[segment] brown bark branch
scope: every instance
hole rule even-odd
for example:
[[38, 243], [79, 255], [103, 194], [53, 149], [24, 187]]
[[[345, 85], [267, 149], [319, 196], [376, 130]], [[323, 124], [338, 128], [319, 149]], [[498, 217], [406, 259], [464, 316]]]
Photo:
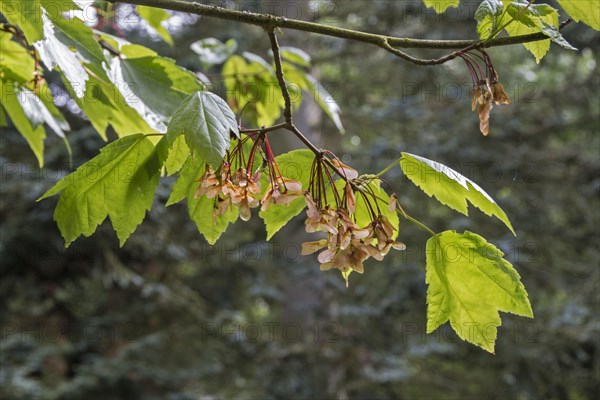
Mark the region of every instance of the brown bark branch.
[[[124, 2], [117, 0], [106, 0], [112, 3], [127, 3], [141, 5], [211, 17], [258, 26], [270, 31], [278, 28], [302, 31], [372, 44], [385, 49], [391, 53], [410, 62], [421, 65], [433, 65], [448, 61], [456, 57], [454, 53], [439, 59], [427, 60], [416, 58], [397, 49], [402, 48], [441, 49], [456, 49], [492, 47], [519, 44], [549, 39], [544, 33], [539, 33], [510, 37], [497, 38], [487, 42], [479, 40], [436, 40], [405, 38], [376, 34], [326, 25], [317, 23], [264, 14], [231, 10], [215, 6], [180, 0], [128, 0]], [[565, 26], [570, 20], [560, 25]]]

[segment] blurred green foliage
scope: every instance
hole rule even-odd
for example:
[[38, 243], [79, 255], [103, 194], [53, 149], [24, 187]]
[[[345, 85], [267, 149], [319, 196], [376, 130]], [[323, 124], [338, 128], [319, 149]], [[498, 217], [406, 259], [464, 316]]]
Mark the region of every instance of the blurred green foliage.
[[[209, 246], [189, 220], [184, 206], [163, 207], [174, 179], [164, 178], [152, 212], [123, 249], [107, 224], [91, 238], [79, 239], [66, 250], [52, 217], [55, 201], [33, 202], [69, 170], [67, 154], [59, 139], [49, 136], [46, 167], [41, 171], [18, 133], [2, 128], [1, 236], [0, 396], [4, 399], [178, 399], [246, 398], [593, 399], [600, 390], [599, 342], [600, 112], [597, 33], [582, 26], [569, 26], [563, 34], [580, 52], [554, 48], [538, 66], [522, 46], [492, 49], [489, 53], [514, 104], [492, 110], [490, 137], [480, 136], [476, 115], [470, 112], [469, 74], [459, 60], [439, 67], [415, 67], [368, 45], [286, 31], [281, 45], [300, 47], [313, 57], [313, 72], [340, 105], [346, 136], [340, 136], [331, 120], [300, 110], [312, 124], [312, 138], [362, 172], [377, 172], [407, 151], [440, 161], [472, 179], [498, 200], [519, 234], [515, 239], [503, 225], [472, 209], [470, 219], [444, 207], [420, 192], [396, 168], [385, 176], [407, 210], [436, 229], [474, 230], [499, 247], [519, 272], [528, 291], [536, 319], [532, 320], [504, 314], [494, 357], [463, 342], [446, 326], [425, 336], [425, 234], [403, 223], [399, 237], [409, 248], [379, 263], [366, 264], [366, 274], [352, 278], [347, 290], [337, 272], [320, 273], [315, 259], [299, 256], [299, 244], [306, 239], [300, 217], [265, 243], [266, 230], [258, 219], [235, 223], [215, 246]], [[254, 1], [234, 4], [240, 7], [393, 35], [429, 38], [475, 38], [474, 8], [467, 2], [439, 17], [416, 2], [382, 1], [313, 2], [271, 3]], [[206, 70], [188, 45], [201, 38], [236, 39], [240, 49], [267, 57], [269, 45], [262, 30], [203, 18], [194, 22], [177, 14], [184, 27], [173, 33], [175, 48], [151, 39], [143, 29], [132, 30], [132, 41], [143, 42], [188, 68], [208, 75], [217, 91], [225, 91], [217, 66]], [[94, 156], [103, 144], [88, 123], [72, 112], [70, 138], [76, 163]], [[272, 135], [273, 146], [282, 151], [298, 144]]]

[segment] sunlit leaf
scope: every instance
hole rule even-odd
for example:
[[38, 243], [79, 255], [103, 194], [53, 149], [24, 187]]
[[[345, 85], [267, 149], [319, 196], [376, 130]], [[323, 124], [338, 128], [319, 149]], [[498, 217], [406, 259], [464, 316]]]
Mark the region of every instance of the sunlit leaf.
[[137, 134], [120, 139], [102, 148], [100, 154], [81, 166], [74, 172], [61, 180], [57, 184], [37, 200], [40, 200], [62, 192], [53, 216], [68, 247], [79, 235], [90, 236], [108, 216], [122, 245], [145, 217], [146, 210], [151, 210], [155, 188], [158, 183], [159, 168], [153, 143], [142, 134]]
[[69, 20], [62, 18], [55, 18], [52, 21], [56, 38], [62, 43], [68, 47], [77, 49], [79, 57], [88, 63], [101, 67], [101, 64], [106, 61], [101, 47], [93, 35], [93, 31], [78, 18], [73, 18]]
[[502, 0], [485, 0], [480, 3], [477, 9], [474, 17], [477, 22], [477, 30], [480, 37], [483, 40], [487, 39], [492, 32], [498, 27], [500, 18], [503, 13], [504, 8]]
[[138, 5], [137, 10], [138, 14], [147, 21], [150, 26], [156, 31], [165, 42], [172, 46], [173, 46], [173, 40], [169, 32], [162, 24], [162, 22], [170, 18], [170, 14], [166, 11], [160, 8], [157, 8]]
[[37, 50], [41, 60], [48, 69], [51, 70], [58, 67], [70, 84], [76, 96], [82, 98], [86, 88], [86, 82], [89, 77], [87, 72], [82, 65], [82, 61], [86, 61], [78, 51], [74, 51], [59, 40], [55, 33], [55, 28], [45, 12], [42, 14], [43, 24], [44, 39], [33, 44]]
[[467, 201], [489, 216], [495, 216], [499, 219], [515, 234], [513, 227], [505, 213], [489, 195], [480, 187], [472, 181], [450, 168], [442, 164], [426, 158], [403, 152], [400, 164], [405, 175], [428, 195], [433, 196], [443, 204], [468, 216]]
[[[312, 151], [305, 149], [296, 150], [277, 156], [276, 159], [283, 177], [289, 179], [300, 182], [303, 190], [307, 189], [309, 184], [311, 167], [315, 157]], [[301, 196], [287, 205], [279, 204], [270, 204], [267, 209], [259, 212], [259, 216], [264, 220], [267, 231], [267, 241], [284, 226], [295, 216], [299, 214], [306, 206], [304, 196]], [[267, 190], [269, 186], [269, 182], [266, 176], [263, 176], [262, 183], [263, 190]]]
[[202, 85], [198, 81], [193, 73], [178, 66], [172, 60], [160, 57], [152, 51], [141, 46], [135, 45], [124, 45], [121, 49], [121, 56], [112, 58], [108, 73], [109, 77], [122, 94], [128, 105], [136, 110], [152, 128], [160, 132], [166, 132], [166, 123], [178, 107], [190, 94], [202, 89]]
[[227, 90], [227, 100], [234, 111], [239, 113], [243, 110], [242, 116], [244, 121], [250, 120], [255, 126], [270, 126], [281, 116], [281, 111], [285, 103], [272, 68], [263, 58], [249, 53], [243, 53], [251, 62], [237, 55], [231, 56], [223, 66], [222, 72]]
[[0, 2], [0, 10], [3, 16], [13, 25], [19, 26], [19, 27], [23, 32], [29, 44], [31, 44], [44, 38], [44, 28], [42, 22], [42, 15], [41, 4], [39, 0], [18, 0], [6, 1], [4, 0]]
[[579, 0], [558, 0], [558, 2], [563, 9], [568, 13], [571, 18], [577, 22], [581, 21], [596, 30], [600, 32], [600, 0], [589, 0], [585, 1]]
[[[150, 127], [134, 109], [129, 106], [117, 87], [105, 76], [107, 75], [97, 77], [92, 75], [86, 83], [86, 90], [82, 98], [74, 97], [75, 101], [85, 114], [102, 138], [106, 140], [106, 131], [110, 125], [117, 133], [119, 137], [139, 133], [151, 133], [157, 131]], [[66, 82], [67, 88], [71, 91], [70, 85]]]
[[432, 8], [439, 14], [440, 14], [447, 10], [448, 8], [453, 7], [458, 7], [460, 0], [423, 0], [424, 3], [427, 7]]
[[339, 132], [343, 134], [345, 131], [340, 117], [341, 109], [331, 95], [319, 81], [302, 68], [298, 68], [296, 65], [286, 61], [282, 65], [288, 87], [291, 93], [295, 95], [292, 99], [292, 105], [299, 106], [302, 99], [302, 94], [300, 90], [304, 91], [307, 95], [311, 96], [326, 114], [331, 118]]
[[[505, 28], [506, 32], [511, 36], [517, 36], [541, 32], [553, 41], [565, 48], [572, 50], [577, 50], [563, 38], [559, 30], [559, 19], [557, 10], [546, 4], [537, 4], [529, 5], [525, 2], [512, 2], [506, 6], [508, 15], [514, 19]], [[550, 41], [536, 41], [522, 44], [535, 56], [537, 63], [543, 58], [550, 48]]]
[[282, 46], [280, 50], [281, 57], [285, 60], [301, 67], [310, 68], [311, 64], [311, 57], [303, 50], [298, 48]]
[[22, 107], [30, 122], [35, 126], [45, 124], [55, 133], [60, 137], [64, 137], [64, 130], [68, 130], [69, 128], [64, 119], [57, 119], [48, 109], [43, 101], [34, 93], [25, 87], [17, 88], [17, 95]]
[[191, 50], [197, 54], [202, 64], [206, 67], [223, 63], [237, 50], [237, 42], [233, 39], [229, 39], [224, 43], [215, 38], [206, 38], [196, 41], [190, 45]]
[[497, 336], [497, 327], [501, 325], [500, 311], [533, 318], [533, 314], [526, 290], [520, 280], [520, 276], [509, 262], [503, 259], [504, 254], [493, 245], [487, 242], [483, 237], [467, 231], [461, 234], [454, 231], [446, 231], [429, 239], [427, 243], [426, 252], [427, 257], [426, 280], [428, 285], [427, 300], [427, 333], [432, 332], [448, 320], [459, 337], [492, 353]]
[[168, 156], [165, 162], [165, 167], [167, 172], [167, 176], [172, 175], [180, 170], [190, 155], [190, 151], [185, 141], [185, 136], [180, 134], [175, 140], [169, 150]]
[[20, 83], [30, 82], [34, 78], [35, 68], [35, 60], [28, 50], [13, 40], [11, 40], [13, 36], [11, 33], [0, 31], [0, 79], [7, 81], [14, 81]]
[[[523, 45], [526, 49], [530, 51], [535, 58], [538, 64], [545, 55], [546, 55], [550, 48], [550, 39], [545, 40], [541, 40], [533, 42], [525, 43]], [[518, 36], [531, 34], [535, 33], [539, 33], [541, 31], [536, 27], [529, 27], [526, 25], [517, 21], [514, 21], [505, 27], [506, 32], [511, 36]]]
[[210, 199], [205, 196], [201, 196], [196, 199], [194, 195], [199, 185], [198, 179], [201, 177], [205, 170], [205, 164], [197, 157], [189, 157], [180, 172], [178, 178], [173, 187], [170, 197], [167, 202], [167, 206], [174, 204], [184, 199], [187, 199], [188, 212], [190, 217], [194, 222], [198, 230], [210, 244], [214, 244], [225, 231], [229, 225], [237, 220], [238, 216], [238, 211], [237, 207], [230, 207], [228, 211], [222, 216], [214, 216], [214, 198]]
[[17, 88], [13, 83], [7, 84], [0, 79], [0, 93], [2, 100], [2, 107], [19, 132], [26, 140], [37, 159], [40, 167], [43, 166], [44, 141], [46, 134], [43, 126], [29, 119], [23, 108]]
[[315, 96], [315, 100], [332, 120], [340, 133], [345, 133], [345, 129], [342, 124], [340, 116], [341, 110], [339, 106], [330, 93], [326, 90], [324, 86], [320, 83], [311, 75], [307, 73], [306, 77], [309, 87], [310, 93]]

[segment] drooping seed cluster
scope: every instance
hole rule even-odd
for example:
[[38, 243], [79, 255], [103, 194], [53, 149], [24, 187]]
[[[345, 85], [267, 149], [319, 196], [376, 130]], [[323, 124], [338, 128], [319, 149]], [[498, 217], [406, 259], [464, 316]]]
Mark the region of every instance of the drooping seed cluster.
[[[381, 260], [389, 253], [390, 249], [405, 250], [405, 245], [394, 240], [397, 229], [380, 210], [380, 200], [370, 185], [373, 179], [360, 179], [357, 171], [341, 162], [333, 153], [327, 152], [315, 158], [312, 166], [307, 190], [302, 190], [302, 183], [287, 178], [282, 175], [266, 135], [253, 137], [249, 136], [239, 139], [228, 153], [224, 161], [216, 168], [206, 165], [194, 197], [204, 196], [214, 200], [213, 219], [223, 215], [232, 207], [237, 207], [241, 218], [246, 221], [251, 217], [251, 208], [261, 207], [261, 211], [267, 211], [272, 204], [287, 205], [297, 198], [304, 197], [307, 206], [305, 226], [308, 233], [323, 232], [328, 237], [302, 244], [302, 256], [321, 251], [317, 258], [322, 270], [339, 269], [348, 284], [348, 277], [352, 271], [364, 273], [364, 261], [370, 258]], [[390, 197], [388, 208], [391, 214], [396, 210], [396, 194]], [[369, 217], [369, 222], [362, 221], [363, 227], [357, 224], [357, 211]], [[268, 180], [268, 187], [261, 191], [261, 172], [266, 173]], [[263, 162], [256, 168], [255, 161], [259, 154]], [[358, 204], [367, 210], [357, 210]], [[357, 194], [363, 201], [357, 203]]]
[[[348, 284], [348, 277], [352, 271], [364, 273], [364, 262], [371, 257], [377, 260], [382, 260], [390, 249], [405, 250], [405, 245], [392, 239], [396, 230], [387, 217], [381, 214], [375, 193], [359, 179], [356, 171], [334, 158], [328, 163], [339, 172], [346, 181], [342, 190], [338, 190], [334, 181], [325, 182], [332, 176], [328, 166], [318, 158], [313, 165], [311, 183], [305, 197], [307, 207], [305, 224], [307, 232], [312, 233], [318, 231], [326, 232], [328, 238], [315, 241], [303, 243], [301, 255], [307, 255], [323, 250], [317, 257], [322, 270], [339, 269]], [[371, 221], [363, 227], [356, 224], [356, 201], [355, 190], [364, 199], [363, 205], [368, 208]], [[395, 195], [390, 202], [390, 206], [395, 212]], [[333, 206], [326, 200], [328, 192], [333, 197], [332, 202]]]
[[[509, 106], [510, 100], [499, 80], [499, 75], [493, 66], [489, 55], [484, 51], [480, 51], [481, 55], [469, 52], [458, 54], [465, 62], [471, 75], [473, 83], [472, 98], [472, 111], [477, 110], [480, 123], [480, 130], [486, 137], [489, 133], [489, 116], [494, 103], [497, 105], [505, 104]], [[484, 69], [480, 66], [475, 57], [477, 57], [484, 62]]]

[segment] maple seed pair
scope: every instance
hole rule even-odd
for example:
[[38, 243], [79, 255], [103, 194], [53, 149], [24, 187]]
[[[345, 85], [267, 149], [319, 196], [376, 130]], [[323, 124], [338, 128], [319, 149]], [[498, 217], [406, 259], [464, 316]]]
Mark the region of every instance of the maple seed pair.
[[[480, 51], [482, 55], [466, 52], [458, 55], [465, 61], [471, 75], [473, 81], [472, 100], [472, 112], [477, 108], [478, 115], [480, 122], [480, 130], [485, 137], [489, 134], [489, 116], [494, 103], [497, 105], [505, 104], [509, 106], [510, 100], [499, 80], [499, 76], [493, 66], [489, 55], [484, 51]], [[485, 72], [474, 57], [477, 57], [484, 62]]]

